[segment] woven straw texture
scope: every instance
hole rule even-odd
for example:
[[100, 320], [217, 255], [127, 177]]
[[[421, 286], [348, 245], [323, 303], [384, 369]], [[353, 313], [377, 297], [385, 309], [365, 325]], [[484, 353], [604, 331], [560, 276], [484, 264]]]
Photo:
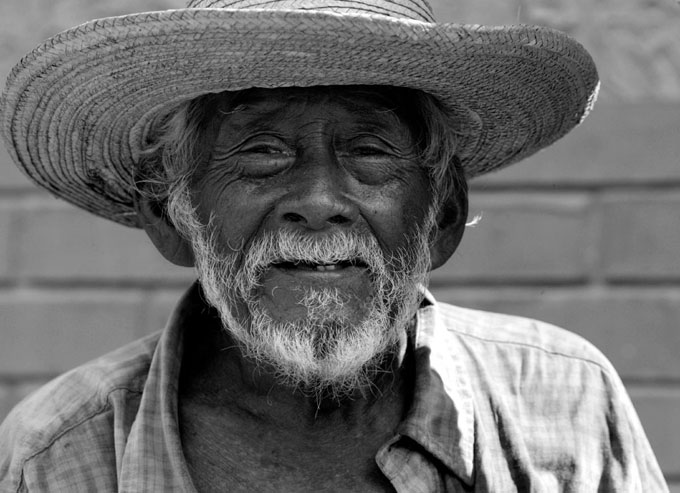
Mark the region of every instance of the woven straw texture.
[[555, 30], [532, 26], [490, 27], [432, 23], [432, 12], [423, 0], [385, 0], [368, 3], [343, 0], [253, 0], [229, 1], [205, 0], [191, 2], [188, 9], [141, 13], [92, 21], [54, 36], [23, 58], [10, 74], [0, 106], [3, 135], [14, 160], [33, 181], [62, 198], [93, 213], [129, 226], [139, 226], [132, 205], [131, 187], [133, 172], [151, 118], [182, 101], [205, 93], [248, 88], [354, 84], [406, 86], [432, 93], [448, 106], [474, 118], [470, 133], [460, 143], [461, 158], [468, 178], [507, 166], [549, 145], [579, 124], [589, 111], [597, 94], [598, 78], [591, 56], [576, 42]]

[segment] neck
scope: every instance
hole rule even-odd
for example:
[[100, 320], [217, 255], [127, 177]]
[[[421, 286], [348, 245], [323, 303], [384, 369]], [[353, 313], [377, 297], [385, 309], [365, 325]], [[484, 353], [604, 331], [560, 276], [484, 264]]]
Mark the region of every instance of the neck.
[[243, 413], [263, 422], [301, 433], [324, 430], [334, 428], [339, 431], [358, 430], [368, 427], [393, 430], [402, 419], [408, 404], [412, 380], [406, 333], [396, 354], [388, 355], [372, 380], [370, 388], [356, 390], [341, 397], [331, 395], [310, 393], [280, 383], [273, 371], [245, 356], [240, 347], [222, 327], [217, 316], [211, 309], [206, 316], [200, 318], [200, 327], [191, 327], [185, 333], [185, 346], [180, 384], [180, 401], [197, 403], [213, 412], [220, 413], [224, 411]]

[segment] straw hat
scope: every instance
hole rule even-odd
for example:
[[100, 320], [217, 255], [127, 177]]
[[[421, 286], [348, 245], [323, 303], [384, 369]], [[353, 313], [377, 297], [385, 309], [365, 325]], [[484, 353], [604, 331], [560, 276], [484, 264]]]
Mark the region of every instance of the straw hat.
[[54, 36], [25, 56], [10, 74], [0, 105], [2, 132], [13, 159], [32, 180], [58, 196], [93, 213], [129, 226], [138, 226], [132, 204], [131, 181], [150, 118], [185, 100], [205, 93], [246, 88], [327, 85], [389, 85], [415, 88], [431, 93], [447, 105], [474, 117], [476, 127], [460, 144], [460, 156], [468, 178], [512, 164], [559, 139], [584, 119], [596, 97], [598, 78], [592, 59], [581, 45], [556, 30], [533, 26], [491, 27], [455, 24], [436, 24], [425, 0], [191, 0], [186, 9], [141, 13], [92, 21]]

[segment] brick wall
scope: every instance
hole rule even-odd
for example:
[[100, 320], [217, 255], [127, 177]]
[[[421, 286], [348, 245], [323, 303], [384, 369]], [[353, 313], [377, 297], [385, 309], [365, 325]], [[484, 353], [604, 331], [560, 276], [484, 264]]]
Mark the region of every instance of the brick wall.
[[[604, 85], [596, 112], [579, 128], [556, 145], [521, 164], [472, 184], [471, 211], [484, 215], [480, 224], [467, 231], [462, 246], [448, 264], [433, 274], [432, 289], [442, 301], [541, 318], [580, 333], [598, 345], [621, 372], [673, 491], [680, 492], [680, 41], [680, 7], [672, 0], [465, 0], [439, 0], [432, 3], [442, 19], [473, 23], [543, 23], [571, 32], [594, 54]], [[174, 301], [193, 277], [191, 271], [171, 266], [158, 255], [142, 233], [96, 219], [35, 189], [14, 167], [3, 149], [0, 157], [0, 419], [22, 397], [54, 375], [161, 327]], [[3, 0], [0, 4], [0, 77], [6, 75], [17, 58], [46, 36], [90, 18], [112, 14], [183, 6], [182, 0], [159, 0], [103, 2], [88, 0]]]

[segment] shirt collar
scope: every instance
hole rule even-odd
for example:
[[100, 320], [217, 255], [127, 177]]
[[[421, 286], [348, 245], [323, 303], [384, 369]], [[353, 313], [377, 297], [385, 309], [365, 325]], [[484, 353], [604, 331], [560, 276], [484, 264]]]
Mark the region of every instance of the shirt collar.
[[152, 359], [136, 419], [128, 437], [119, 479], [120, 492], [175, 491], [196, 492], [182, 451], [178, 415], [178, 390], [183, 348], [183, 330], [194, 325], [204, 305], [200, 300], [200, 290], [196, 282], [182, 297], [170, 318], [160, 338]]
[[461, 348], [456, 347], [457, 340], [450, 336], [440, 317], [437, 303], [429, 292], [425, 290], [425, 301], [418, 311], [415, 341], [416, 377], [413, 402], [406, 419], [400, 427], [400, 434], [410, 437], [448, 468], [461, 480], [470, 485], [473, 484], [474, 470], [474, 414], [472, 394], [465, 368], [455, 355], [461, 355]]
[[[474, 444], [474, 419], [471, 391], [464, 367], [451, 355], [461, 354], [461, 348], [454, 347], [457, 339], [450, 337], [439, 316], [437, 303], [429, 292], [425, 290], [423, 303], [418, 311], [415, 338], [416, 378], [412, 405], [398, 433], [412, 438], [460, 479], [468, 484], [473, 484]], [[194, 284], [180, 300], [161, 337], [152, 361], [136, 421], [131, 429], [121, 467], [120, 482], [121, 491], [137, 492], [158, 490], [158, 471], [166, 470], [169, 463], [173, 473], [162, 478], [163, 490], [195, 492], [182, 451], [178, 423], [178, 388], [183, 349], [183, 329], [196, 324], [205, 305], [200, 299], [201, 295], [198, 284]]]

